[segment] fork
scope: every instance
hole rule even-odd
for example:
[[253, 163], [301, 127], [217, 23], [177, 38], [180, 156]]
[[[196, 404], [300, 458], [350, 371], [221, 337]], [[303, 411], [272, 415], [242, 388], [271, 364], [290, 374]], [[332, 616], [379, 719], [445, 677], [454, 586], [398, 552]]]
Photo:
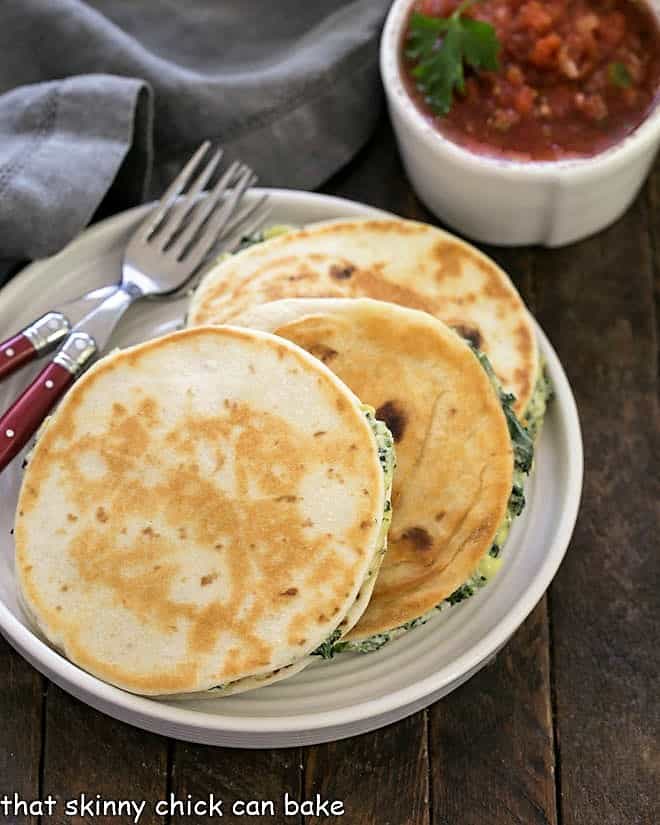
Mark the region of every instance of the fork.
[[222, 151], [218, 150], [204, 163], [210, 148], [208, 140], [199, 148], [164, 194], [154, 213], [149, 215], [130, 238], [123, 257], [121, 282], [115, 291], [74, 326], [61, 348], [26, 390], [0, 419], [0, 472], [19, 453], [60, 398], [83, 371], [106, 346], [116, 325], [131, 304], [143, 298], [177, 294], [189, 284], [211, 250], [234, 251], [244, 235], [252, 232], [263, 222], [267, 210], [266, 195], [246, 207], [240, 208], [244, 194], [257, 180], [250, 168], [238, 162], [232, 163], [204, 198], [203, 192], [220, 163]]

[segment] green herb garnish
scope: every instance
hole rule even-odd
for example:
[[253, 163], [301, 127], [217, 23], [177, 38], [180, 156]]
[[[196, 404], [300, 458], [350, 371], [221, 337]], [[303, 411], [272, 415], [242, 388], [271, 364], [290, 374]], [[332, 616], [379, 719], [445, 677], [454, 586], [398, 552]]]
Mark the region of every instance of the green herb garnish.
[[611, 62], [608, 67], [608, 74], [610, 82], [619, 88], [626, 89], [630, 87], [632, 83], [632, 78], [628, 69], [624, 63], [620, 62]]
[[494, 71], [499, 68], [498, 54], [500, 46], [494, 27], [485, 22], [462, 16], [464, 11], [473, 4], [476, 0], [464, 0], [449, 18], [438, 18], [415, 12], [411, 15], [407, 37], [405, 56], [416, 64], [412, 71], [418, 89], [424, 94], [426, 102], [437, 114], [444, 116], [450, 111], [453, 100], [454, 91], [463, 92], [465, 87], [464, 64], [476, 70]]

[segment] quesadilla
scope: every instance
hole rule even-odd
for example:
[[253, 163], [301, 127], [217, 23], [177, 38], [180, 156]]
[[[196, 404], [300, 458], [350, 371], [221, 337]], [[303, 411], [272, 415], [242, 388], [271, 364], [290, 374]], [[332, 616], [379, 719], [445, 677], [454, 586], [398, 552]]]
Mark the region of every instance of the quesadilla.
[[523, 477], [531, 468], [533, 453], [531, 436], [520, 425], [511, 409], [512, 397], [502, 391], [485, 357], [447, 326], [426, 313], [368, 299], [289, 299], [262, 305], [241, 316], [236, 323], [271, 332], [294, 342], [325, 363], [387, 423], [396, 444], [397, 466], [392, 495], [393, 517], [386, 553], [369, 606], [355, 627], [332, 650], [352, 649], [368, 652], [429, 618], [438, 608], [464, 600], [482, 586], [500, 566], [502, 548], [513, 518], [524, 506]]
[[181, 331], [104, 357], [70, 390], [40, 436], [24, 475], [15, 526], [17, 579], [27, 615], [45, 638], [83, 669], [125, 690], [146, 695], [217, 695], [253, 688], [292, 675], [311, 660], [311, 655], [352, 628], [365, 608], [384, 553], [391, 506], [392, 438], [384, 426], [324, 364], [293, 344], [262, 332], [223, 326]]
[[320, 223], [256, 244], [223, 261], [209, 271], [193, 297], [188, 316], [189, 325], [229, 322], [254, 306], [279, 299], [301, 297], [369, 297], [428, 312], [448, 324], [488, 357], [505, 391], [515, 394], [514, 410], [534, 435], [539, 429], [550, 390], [539, 354], [533, 321], [511, 280], [492, 260], [454, 236], [426, 224], [400, 219], [346, 219]]

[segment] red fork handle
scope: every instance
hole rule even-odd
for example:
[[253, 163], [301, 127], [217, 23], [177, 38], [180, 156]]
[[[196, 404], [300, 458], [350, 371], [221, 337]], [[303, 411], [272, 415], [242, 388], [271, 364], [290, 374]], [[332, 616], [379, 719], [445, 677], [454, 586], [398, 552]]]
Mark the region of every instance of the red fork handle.
[[25, 334], [21, 332], [15, 336], [0, 344], [0, 380], [1, 380], [39, 356], [36, 348]]
[[73, 382], [75, 377], [68, 369], [58, 363], [50, 362], [39, 374], [32, 383], [0, 419], [0, 473], [11, 462], [36, 432], [49, 413]]
[[64, 338], [70, 332], [70, 325], [68, 320], [61, 312], [49, 312], [39, 318], [16, 335], [0, 344], [0, 380], [6, 377], [52, 348]]
[[0, 419], [0, 473], [27, 443], [36, 432], [43, 421], [76, 378], [89, 364], [97, 353], [97, 347], [93, 338], [85, 332], [75, 330], [67, 339], [56, 355], [39, 374], [12, 406]]

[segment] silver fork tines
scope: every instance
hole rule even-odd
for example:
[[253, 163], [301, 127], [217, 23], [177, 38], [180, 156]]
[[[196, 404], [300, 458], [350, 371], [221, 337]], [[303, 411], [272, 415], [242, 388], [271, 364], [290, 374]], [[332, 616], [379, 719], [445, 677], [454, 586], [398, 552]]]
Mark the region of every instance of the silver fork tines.
[[177, 198], [183, 191], [188, 182], [211, 145], [209, 141], [205, 141], [186, 164], [161, 197], [159, 206], [138, 231], [133, 239], [148, 240], [158, 228]]
[[191, 219], [182, 230], [173, 243], [167, 250], [168, 254], [172, 254], [176, 260], [181, 260], [186, 250], [204, 223], [215, 209], [220, 201], [241, 172], [244, 166], [235, 161], [223, 174], [208, 195], [198, 206]]
[[272, 207], [267, 202], [269, 196], [263, 195], [255, 205], [243, 210], [243, 215], [233, 221], [231, 226], [227, 227], [216, 240], [217, 249], [211, 248], [209, 252], [208, 259], [204, 266], [198, 270], [191, 280], [187, 282], [184, 288], [174, 293], [171, 297], [176, 299], [183, 295], [190, 295], [197, 287], [208, 270], [216, 262], [217, 256], [224, 252], [233, 253], [239, 249], [244, 239], [260, 228], [265, 222], [272, 211]]
[[213, 156], [202, 171], [194, 181], [187, 194], [172, 206], [166, 220], [163, 220], [153, 233], [150, 240], [158, 239], [159, 249], [166, 249], [173, 237], [188, 217], [198, 201], [201, 193], [212, 177], [222, 157], [222, 150], [218, 150]]
[[214, 215], [213, 212], [219, 203], [221, 195], [217, 194], [215, 198], [211, 194], [208, 199], [211, 203], [207, 211], [209, 216], [207, 223], [202, 227], [200, 236], [194, 243], [183, 247], [179, 258], [195, 268], [202, 262], [216, 242], [219, 236], [234, 212], [247, 189], [255, 183], [257, 179], [252, 170], [246, 167], [239, 177], [234, 187], [228, 194], [223, 204]]
[[[226, 226], [218, 236], [218, 242], [233, 234], [236, 229], [240, 227], [241, 237], [251, 234], [255, 230], [249, 227], [252, 223], [251, 219], [266, 203], [268, 199], [268, 195], [264, 194], [253, 203], [238, 211], [236, 215], [230, 220]], [[257, 228], [262, 222], [264, 218], [262, 216], [257, 223]]]
[[168, 189], [155, 211], [129, 241], [123, 264], [131, 270], [131, 279], [143, 295], [171, 294], [186, 286], [197, 269], [221, 239], [226, 239], [245, 225], [252, 225], [263, 204], [262, 199], [246, 207], [241, 203], [245, 193], [257, 180], [253, 170], [236, 160], [224, 171], [210, 191], [204, 191], [221, 163], [222, 151], [210, 152], [210, 142], [205, 142], [197, 151]]

